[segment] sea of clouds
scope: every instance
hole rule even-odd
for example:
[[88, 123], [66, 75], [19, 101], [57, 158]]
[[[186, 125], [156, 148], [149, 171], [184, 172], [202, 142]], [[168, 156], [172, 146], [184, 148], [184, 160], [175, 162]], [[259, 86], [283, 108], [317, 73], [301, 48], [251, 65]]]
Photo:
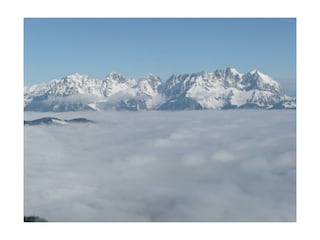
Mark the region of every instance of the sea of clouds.
[[25, 121], [47, 116], [66, 119], [84, 117], [95, 121], [95, 123], [70, 123], [66, 125], [41, 125], [24, 127], [24, 214], [41, 216], [49, 221], [296, 221], [296, 112], [289, 110], [230, 110], [226, 111], [186, 111], [166, 112], [160, 111], [138, 112], [88, 112], [42, 113], [25, 112]]

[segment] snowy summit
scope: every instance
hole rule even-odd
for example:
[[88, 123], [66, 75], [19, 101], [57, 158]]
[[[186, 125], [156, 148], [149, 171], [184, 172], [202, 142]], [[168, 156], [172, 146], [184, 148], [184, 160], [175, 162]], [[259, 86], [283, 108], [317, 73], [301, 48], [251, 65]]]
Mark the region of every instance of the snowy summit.
[[199, 109], [222, 109], [245, 108], [282, 109], [296, 109], [296, 100], [286, 95], [278, 82], [274, 80], [269, 76], [258, 71], [254, 70], [244, 74], [240, 73], [235, 68], [227, 68], [209, 72], [201, 72], [189, 74], [177, 75], [172, 75], [166, 82], [162, 82], [160, 78], [152, 74], [150, 74], [138, 80], [127, 78], [117, 73], [111, 73], [106, 76], [104, 80], [92, 79], [87, 76], [83, 76], [79, 74], [70, 75], [58, 80], [51, 80], [46, 83], [29, 86], [24, 88], [24, 111], [62, 111], [95, 110], [95, 111], [112, 109], [119, 110], [129, 110], [133, 111], [142, 110], [176, 110]]

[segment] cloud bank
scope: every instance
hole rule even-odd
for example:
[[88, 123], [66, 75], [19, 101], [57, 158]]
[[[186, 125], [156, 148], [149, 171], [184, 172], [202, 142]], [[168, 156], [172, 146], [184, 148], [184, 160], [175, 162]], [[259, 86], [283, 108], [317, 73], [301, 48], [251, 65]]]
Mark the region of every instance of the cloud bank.
[[[24, 195], [25, 215], [35, 215], [43, 217], [50, 221], [296, 221], [296, 152], [295, 111], [231, 110], [227, 111], [143, 112], [79, 112], [53, 113], [49, 116], [63, 118], [85, 117], [97, 123], [71, 124], [60, 126], [25, 126], [24, 139], [25, 148]], [[45, 113], [25, 112], [25, 120], [43, 117]]]

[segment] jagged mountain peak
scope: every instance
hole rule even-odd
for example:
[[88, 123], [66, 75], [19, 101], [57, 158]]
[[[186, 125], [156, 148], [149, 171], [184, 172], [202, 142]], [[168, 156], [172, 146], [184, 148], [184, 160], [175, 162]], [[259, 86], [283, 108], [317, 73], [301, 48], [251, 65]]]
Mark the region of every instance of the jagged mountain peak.
[[246, 86], [246, 90], [254, 89], [268, 91], [274, 92], [280, 94], [284, 94], [284, 92], [281, 87], [280, 84], [269, 76], [257, 70], [253, 70], [248, 73], [244, 74], [243, 77], [242, 83]]
[[[156, 93], [158, 88], [162, 83], [162, 82], [161, 78], [151, 73], [150, 73], [138, 80], [138, 86], [140, 90], [140, 92], [148, 92], [148, 94], [154, 94], [155, 91]], [[150, 88], [151, 88], [153, 92], [153, 93], [149, 90], [147, 89]]]
[[139, 79], [138, 82], [146, 81], [146, 82], [150, 83], [154, 84], [152, 83], [157, 83], [161, 84], [162, 82], [161, 78], [152, 73], [150, 73], [144, 76], [144, 77]]
[[230, 67], [226, 67], [228, 68], [217, 69], [214, 73], [215, 76], [219, 78], [224, 78], [226, 76], [235, 76], [237, 75], [242, 76], [242, 72], [241, 74], [236, 68]]
[[62, 80], [80, 80], [88, 78], [88, 75], [84, 75], [77, 73], [72, 73], [74, 74], [70, 74], [62, 78]]
[[105, 76], [109, 77], [107, 76], [112, 77], [124, 77], [123, 74], [122, 74], [118, 72], [113, 71], [109, 73]]
[[117, 72], [112, 72], [106, 76], [104, 80], [91, 79], [86, 75], [82, 75], [78, 73], [69, 75], [59, 80], [53, 80], [46, 83], [25, 87], [25, 110], [34, 111], [58, 111], [83, 110], [124, 109], [129, 110], [152, 109], [171, 110], [194, 109], [218, 109], [241, 108], [255, 107], [268, 109], [273, 108], [295, 108], [295, 99], [285, 95], [278, 82], [274, 80], [269, 76], [257, 70], [253, 70], [247, 73], [242, 74], [232, 67], [228, 67], [224, 69], [219, 69], [212, 72], [204, 71], [188, 74], [173, 74], [166, 82], [162, 82], [159, 77], [151, 73], [137, 80], [128, 78]]
[[197, 72], [189, 74], [190, 73], [176, 74], [172, 74], [169, 79], [169, 80], [176, 79], [181, 80], [179, 81], [184, 80], [189, 77], [191, 78], [200, 77], [205, 78], [203, 79], [210, 78], [224, 78], [228, 76], [237, 76], [237, 75], [241, 76], [244, 74], [241, 74], [236, 68], [230, 67], [229, 67], [222, 69], [218, 69], [213, 72], [204, 70]]
[[265, 74], [260, 71], [256, 69], [255, 69], [243, 75], [252, 76], [258, 80], [264, 81], [275, 82], [276, 82], [276, 81], [272, 79], [269, 75]]
[[104, 80], [104, 81], [108, 81], [112, 80], [120, 83], [124, 83], [131, 79], [126, 78], [125, 76], [120, 73], [114, 72], [112, 72], [107, 75], [106, 76]]
[[76, 86], [80, 86], [84, 84], [86, 84], [91, 81], [96, 81], [95, 79], [91, 79], [88, 75], [84, 75], [77, 73], [73, 73], [75, 74], [70, 74], [66, 76], [59, 79], [54, 79], [47, 82], [47, 85], [51, 85], [58, 86], [56, 85], [65, 86], [69, 86], [73, 85]]
[[149, 73], [147, 74], [142, 78], [147, 79], [159, 79], [161, 78], [156, 75], [152, 73]]
[[239, 74], [238, 70], [236, 68], [232, 67], [227, 67], [226, 70], [226, 72], [230, 72], [235, 74]]

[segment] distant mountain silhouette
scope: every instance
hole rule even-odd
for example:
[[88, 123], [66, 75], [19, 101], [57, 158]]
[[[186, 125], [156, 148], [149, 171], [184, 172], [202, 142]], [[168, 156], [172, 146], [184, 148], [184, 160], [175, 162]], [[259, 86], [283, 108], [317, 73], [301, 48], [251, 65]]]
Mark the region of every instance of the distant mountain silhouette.
[[33, 120], [24, 120], [24, 125], [37, 125], [44, 124], [48, 125], [53, 124], [62, 124], [60, 125], [71, 123], [90, 123], [94, 122], [85, 118], [76, 118], [68, 120], [61, 119], [53, 117], [44, 117], [42, 118], [41, 118]]
[[38, 217], [39, 216], [24, 216], [24, 222], [48, 222], [46, 219]]

